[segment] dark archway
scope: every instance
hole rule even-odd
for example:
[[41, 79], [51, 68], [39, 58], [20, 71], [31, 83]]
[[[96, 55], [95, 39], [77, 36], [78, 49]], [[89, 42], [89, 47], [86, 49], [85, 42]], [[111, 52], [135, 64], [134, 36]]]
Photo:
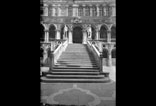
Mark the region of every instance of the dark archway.
[[106, 26], [102, 25], [104, 26], [101, 26], [100, 31], [100, 39], [107, 39], [107, 31]]
[[95, 40], [96, 34], [96, 32], [94, 28], [92, 27], [91, 26], [92, 30], [92, 40]]
[[116, 27], [114, 26], [112, 26], [111, 31], [111, 38], [115, 39], [116, 37]]
[[116, 58], [116, 49], [113, 49], [111, 53], [112, 57], [112, 58]]
[[107, 49], [103, 49], [103, 58], [108, 58], [108, 50]]
[[61, 39], [63, 39], [64, 29], [64, 24], [61, 28]]
[[82, 43], [83, 37], [82, 28], [78, 26], [76, 26], [75, 28], [74, 26], [73, 33], [73, 43]]
[[51, 25], [49, 29], [49, 41], [53, 41], [51, 40], [55, 39], [56, 30], [55, 32], [56, 29], [54, 25]]
[[40, 25], [40, 41], [44, 41], [44, 35], [45, 35], [44, 31], [44, 27], [41, 23]]

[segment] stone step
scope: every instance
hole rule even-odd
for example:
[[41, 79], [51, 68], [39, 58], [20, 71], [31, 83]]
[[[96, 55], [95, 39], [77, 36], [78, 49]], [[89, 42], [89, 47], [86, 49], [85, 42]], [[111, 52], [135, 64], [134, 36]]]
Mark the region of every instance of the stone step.
[[95, 64], [96, 66], [96, 62], [94, 61], [87, 61], [89, 62], [85, 61], [79, 61], [73, 60], [75, 61], [57, 61], [57, 63], [62, 64], [60, 63], [65, 64], [75, 64], [79, 63], [84, 64], [90, 64], [94, 65]]
[[72, 79], [73, 78], [69, 79], [54, 79], [43, 77], [41, 77], [41, 82], [44, 83], [107, 83], [111, 81], [110, 78], [96, 79], [74, 79], [76, 78]]
[[81, 59], [75, 58], [77, 59], [73, 59], [67, 58], [69, 59], [63, 59], [59, 58], [58, 61], [76, 61], [87, 62], [96, 61], [93, 59]]
[[66, 66], [89, 66], [87, 67], [94, 66], [98, 66], [95, 64], [87, 64], [77, 63], [73, 64], [75, 63], [57, 63], [54, 65], [59, 66], [57, 65]]
[[53, 72], [99, 72], [99, 69], [79, 69], [81, 68], [76, 69], [62, 68], [55, 68], [54, 67]]
[[82, 75], [84, 76], [80, 75], [53, 75], [50, 74], [46, 75], [46, 78], [51, 78], [55, 79], [53, 78], [58, 79], [97, 79], [104, 78], [104, 75]]
[[98, 67], [96, 66], [82, 66], [78, 65], [80, 66], [76, 65], [75, 66], [69, 65], [55, 65], [55, 68], [64, 68], [75, 69], [79, 68], [77, 69], [82, 68], [88, 68], [93, 69], [91, 68], [98, 69]]
[[58, 72], [54, 71], [53, 72], [49, 72], [46, 74], [59, 75], [100, 75], [100, 73], [98, 72], [80, 72], [72, 71], [74, 72], [68, 71], [69, 72], [57, 71]]

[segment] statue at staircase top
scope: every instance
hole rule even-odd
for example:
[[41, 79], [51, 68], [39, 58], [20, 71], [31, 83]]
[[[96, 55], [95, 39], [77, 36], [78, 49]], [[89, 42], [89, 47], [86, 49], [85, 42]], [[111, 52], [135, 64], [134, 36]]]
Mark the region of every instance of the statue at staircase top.
[[67, 34], [68, 28], [65, 24], [64, 29], [64, 37], [67, 38]]
[[91, 25], [89, 25], [87, 29], [88, 37], [90, 40], [92, 37], [92, 32]]

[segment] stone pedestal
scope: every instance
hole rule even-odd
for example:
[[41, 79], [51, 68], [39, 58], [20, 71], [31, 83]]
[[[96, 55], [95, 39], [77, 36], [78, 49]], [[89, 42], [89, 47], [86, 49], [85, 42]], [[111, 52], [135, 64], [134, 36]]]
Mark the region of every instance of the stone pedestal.
[[73, 31], [69, 31], [69, 36], [68, 34], [69, 38], [68, 41], [69, 39], [69, 44], [72, 44], [73, 43], [72, 32]]

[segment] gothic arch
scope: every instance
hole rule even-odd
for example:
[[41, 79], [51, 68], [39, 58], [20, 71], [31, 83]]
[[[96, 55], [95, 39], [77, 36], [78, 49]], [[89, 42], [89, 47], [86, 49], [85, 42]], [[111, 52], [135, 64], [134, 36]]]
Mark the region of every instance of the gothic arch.
[[112, 26], [111, 29], [111, 38], [114, 38], [115, 40], [116, 36], [116, 26]]
[[109, 30], [109, 26], [107, 24], [103, 23], [100, 25], [100, 30], [103, 25], [106, 29], [107, 30]]
[[83, 29], [82, 27], [78, 25], [79, 26], [74, 26], [73, 29], [73, 43], [82, 43], [83, 41], [83, 31], [82, 33]]
[[107, 39], [107, 32], [108, 30], [106, 26], [104, 25], [102, 25], [100, 29], [100, 39]]
[[108, 50], [105, 48], [104, 47], [102, 54], [103, 52], [103, 58], [108, 58]]
[[55, 39], [56, 32], [56, 28], [54, 24], [51, 24], [49, 27], [49, 39], [50, 41], [54, 39]]
[[44, 33], [45, 28], [44, 28], [43, 24], [40, 24], [40, 41], [44, 41], [45, 31]]

